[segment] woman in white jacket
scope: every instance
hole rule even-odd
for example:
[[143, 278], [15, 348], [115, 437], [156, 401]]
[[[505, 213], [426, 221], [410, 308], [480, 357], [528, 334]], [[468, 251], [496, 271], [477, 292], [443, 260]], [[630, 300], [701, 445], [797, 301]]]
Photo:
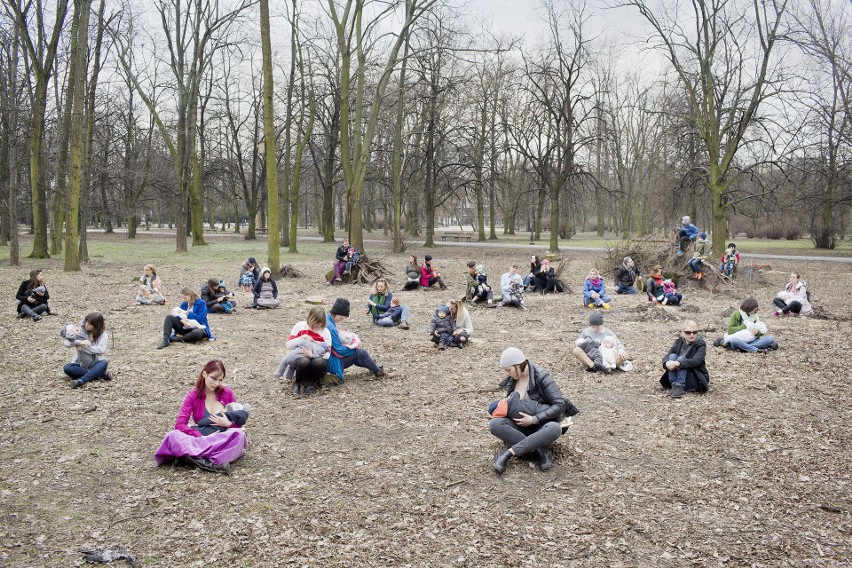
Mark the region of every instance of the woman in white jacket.
[[462, 348], [468, 342], [470, 335], [473, 331], [473, 326], [470, 314], [465, 308], [463, 300], [454, 300], [450, 302], [450, 315], [454, 323], [454, 328], [452, 340], [452, 345]]
[[[73, 379], [71, 383], [71, 388], [77, 388], [95, 379], [111, 380], [112, 376], [107, 370], [109, 361], [104, 357], [108, 346], [109, 333], [105, 330], [105, 323], [102, 314], [95, 312], [87, 315], [81, 327], [90, 338], [86, 340], [77, 340], [70, 342], [66, 340], [66, 346], [75, 348], [75, 352], [71, 362], [65, 365], [63, 369], [66, 375]], [[88, 367], [81, 364], [81, 352], [93, 356], [94, 362]], [[85, 361], [91, 361], [93, 357], [86, 357]]]
[[786, 316], [791, 314], [806, 315], [812, 313], [812, 308], [809, 302], [807, 289], [805, 282], [799, 280], [799, 275], [796, 271], [790, 274], [790, 281], [784, 290], [780, 291], [772, 301], [779, 309], [772, 314], [775, 316]]

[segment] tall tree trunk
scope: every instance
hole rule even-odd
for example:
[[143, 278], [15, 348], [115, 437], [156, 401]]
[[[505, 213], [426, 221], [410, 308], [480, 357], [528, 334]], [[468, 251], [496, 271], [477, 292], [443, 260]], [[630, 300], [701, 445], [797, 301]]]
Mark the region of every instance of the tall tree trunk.
[[70, 152], [67, 221], [64, 266], [64, 271], [80, 271], [80, 252], [78, 248], [80, 213], [81, 184], [85, 165], [84, 145], [85, 131], [84, 127], [85, 101], [86, 56], [88, 49], [88, 26], [91, 4], [91, 0], [74, 0], [75, 12], [72, 26], [71, 55], [71, 70], [68, 76], [74, 78], [70, 89], [73, 94], [70, 139]]
[[264, 122], [266, 180], [268, 216], [268, 265], [274, 274], [278, 274], [280, 266], [279, 221], [279, 194], [276, 152], [276, 140], [274, 124], [272, 57], [270, 35], [270, 21], [268, 0], [260, 0], [260, 18], [262, 45], [263, 69], [263, 124]]
[[10, 265], [17, 267], [20, 263], [20, 255], [17, 212], [17, 199], [19, 187], [19, 175], [17, 161], [17, 137], [18, 115], [17, 84], [17, 71], [19, 60], [19, 47], [20, 35], [16, 26], [13, 33], [12, 53], [8, 72], [9, 76], [9, 116], [9, 145], [8, 152], [9, 174], [9, 201]]

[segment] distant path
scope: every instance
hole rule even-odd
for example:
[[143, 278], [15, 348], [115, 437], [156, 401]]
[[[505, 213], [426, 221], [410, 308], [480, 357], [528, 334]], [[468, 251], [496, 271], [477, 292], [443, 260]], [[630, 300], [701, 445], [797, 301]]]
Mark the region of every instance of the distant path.
[[[749, 256], [747, 258], [830, 262], [844, 264], [852, 264], [852, 256], [845, 257], [810, 255], [791, 255], [756, 253], [751, 253], [746, 250], [740, 249], [741, 254]], [[548, 245], [496, 242], [481, 242], [477, 241], [463, 242], [438, 241], [439, 246], [466, 247], [477, 247], [505, 249], [539, 250], [544, 251], [548, 250]], [[244, 238], [245, 233], [227, 232], [205, 233], [204, 238]], [[606, 247], [594, 247], [560, 246], [560, 251], [606, 251]], [[136, 230], [139, 236], [148, 235], [175, 235], [175, 231], [147, 231], [143, 230]], [[323, 241], [322, 237], [316, 236], [298, 236], [299, 241]], [[364, 239], [365, 242], [376, 243], [385, 243], [388, 241], [381, 239]], [[102, 229], [89, 229], [89, 233], [103, 233]], [[114, 233], [126, 233], [126, 229], [116, 229]]]

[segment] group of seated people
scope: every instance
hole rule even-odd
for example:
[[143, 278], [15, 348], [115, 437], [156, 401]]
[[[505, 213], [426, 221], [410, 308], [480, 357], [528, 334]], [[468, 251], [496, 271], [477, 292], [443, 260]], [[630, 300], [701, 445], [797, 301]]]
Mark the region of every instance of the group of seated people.
[[[508, 373], [501, 385], [508, 395], [489, 406], [491, 432], [508, 446], [494, 457], [493, 468], [502, 474], [513, 457], [534, 453], [542, 470], [550, 468], [554, 459], [548, 447], [567, 427], [564, 421], [578, 411], [561, 393], [547, 371], [529, 362], [520, 350], [509, 347], [501, 356], [500, 366]], [[184, 400], [173, 431], [168, 433], [156, 453], [157, 464], [182, 463], [215, 472], [229, 472], [231, 462], [243, 455], [246, 442], [242, 427], [249, 416], [249, 406], [238, 402], [233, 392], [223, 384], [226, 369], [220, 360], [207, 362]], [[384, 369], [375, 362], [357, 335], [341, 327], [350, 314], [350, 301], [337, 297], [327, 314], [321, 306], [310, 307], [305, 320], [295, 323], [286, 340], [285, 353], [273, 375], [291, 382], [293, 395], [308, 396], [318, 391], [329, 377], [343, 383], [344, 370], [354, 365], [368, 370], [375, 379], [385, 376]], [[572, 354], [587, 371], [607, 374], [632, 371], [633, 364], [624, 344], [613, 331], [604, 326], [604, 312], [611, 301], [598, 270], [591, 269], [583, 285], [584, 305], [592, 308], [588, 325], [578, 335]], [[227, 289], [222, 279], [212, 278], [202, 286], [200, 296], [188, 286], [180, 290], [181, 303], [164, 317], [161, 349], [176, 343], [213, 339], [207, 313], [235, 313], [235, 295]], [[63, 369], [75, 389], [95, 379], [112, 380], [106, 357], [109, 334], [102, 314], [95, 312], [86, 316], [80, 325], [67, 324], [60, 330], [64, 346], [74, 350], [73, 358]], [[682, 398], [687, 391], [707, 392], [709, 376], [705, 362], [707, 346], [695, 321], [687, 320], [682, 324], [679, 336], [662, 359], [663, 373], [659, 381], [672, 398]], [[483, 264], [468, 262], [466, 300], [455, 300], [439, 306], [429, 323], [429, 339], [440, 349], [464, 347], [470, 340], [474, 324], [465, 302], [496, 304]], [[758, 315], [758, 301], [748, 297], [730, 316], [725, 334], [714, 345], [748, 353], [771, 351], [779, 347]], [[559, 291], [550, 262], [533, 256], [529, 272], [523, 277], [514, 264], [500, 277], [500, 305], [526, 309], [524, 291]], [[409, 307], [391, 292], [388, 280], [378, 279], [363, 308], [376, 326], [409, 329]], [[18, 317], [37, 321], [50, 314], [49, 297], [43, 271], [34, 269], [18, 289]], [[278, 290], [270, 270], [249, 257], [241, 268], [239, 286], [249, 282], [254, 302], [248, 307], [269, 308], [279, 305]], [[774, 297], [775, 316], [805, 315], [813, 311], [805, 282], [794, 272], [785, 288]], [[424, 267], [411, 255], [404, 288], [439, 286], [446, 289], [442, 275], [431, 267], [431, 256], [426, 255]], [[155, 265], [145, 265], [135, 300], [142, 305], [161, 305], [167, 303]], [[664, 304], [677, 305], [683, 297], [667, 285], [659, 265], [655, 265], [644, 285], [649, 298]], [[629, 257], [625, 258], [615, 277], [618, 293], [635, 294], [642, 281], [641, 271]], [[339, 269], [342, 276], [347, 269], [345, 262]], [[354, 262], [348, 249], [346, 262]]]

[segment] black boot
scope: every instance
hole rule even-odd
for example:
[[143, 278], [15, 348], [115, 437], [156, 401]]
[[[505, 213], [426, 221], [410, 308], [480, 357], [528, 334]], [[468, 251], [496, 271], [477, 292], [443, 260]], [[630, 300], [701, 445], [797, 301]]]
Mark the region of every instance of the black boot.
[[509, 449], [504, 449], [496, 454], [493, 460], [493, 466], [496, 472], [500, 474], [504, 473], [506, 469], [508, 461], [514, 456]]
[[186, 456], [187, 461], [194, 465], [198, 468], [209, 472], [230, 474], [230, 463], [220, 464], [222, 465], [216, 464], [207, 458], [203, 457]]
[[168, 335], [164, 335], [161, 344], [156, 348], [158, 349], [162, 349], [169, 346], [170, 344], [170, 340]]
[[539, 463], [539, 468], [541, 471], [545, 471], [551, 468], [553, 464], [553, 456], [552, 451], [546, 448], [542, 448], [537, 450], [536, 451]]

